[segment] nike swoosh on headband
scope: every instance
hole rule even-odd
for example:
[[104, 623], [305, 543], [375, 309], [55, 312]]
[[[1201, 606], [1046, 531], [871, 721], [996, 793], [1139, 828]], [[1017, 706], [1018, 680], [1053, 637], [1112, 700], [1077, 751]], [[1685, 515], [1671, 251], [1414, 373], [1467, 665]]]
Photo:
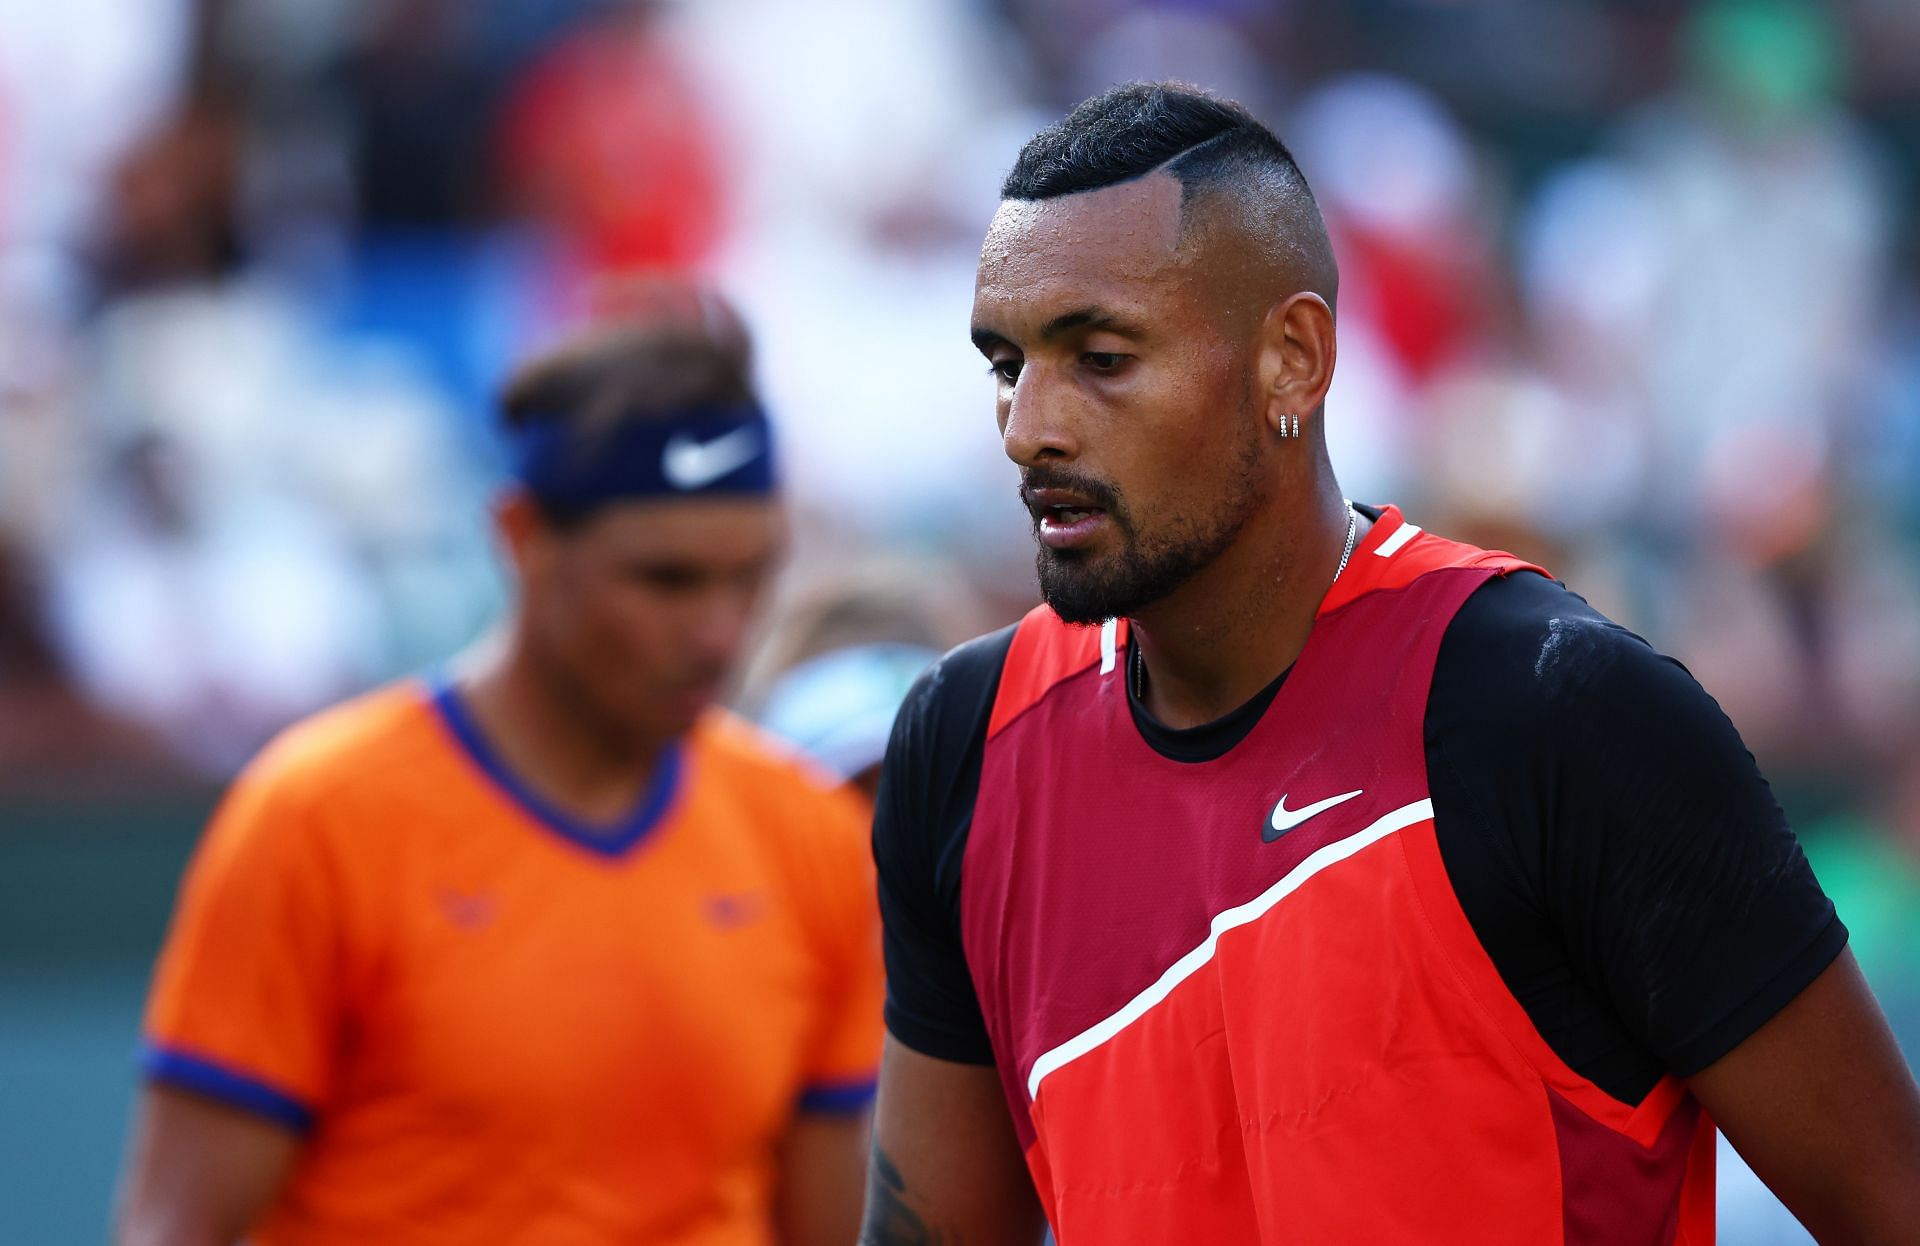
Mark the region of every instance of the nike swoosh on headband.
[[675, 488], [686, 491], [697, 490], [732, 473], [758, 457], [764, 447], [758, 428], [742, 427], [709, 441], [702, 442], [683, 434], [671, 438], [663, 449], [661, 464], [663, 477]]

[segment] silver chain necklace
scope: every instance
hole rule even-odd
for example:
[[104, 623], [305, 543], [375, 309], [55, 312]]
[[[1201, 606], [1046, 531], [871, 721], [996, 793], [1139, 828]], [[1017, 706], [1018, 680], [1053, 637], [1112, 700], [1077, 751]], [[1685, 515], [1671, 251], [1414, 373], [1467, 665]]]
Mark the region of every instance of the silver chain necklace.
[[1336, 582], [1347, 566], [1355, 547], [1357, 534], [1357, 523], [1359, 515], [1350, 500], [1343, 499], [1343, 505], [1349, 516], [1343, 550], [1333, 578]]
[[[1358, 512], [1349, 500], [1343, 498], [1343, 505], [1348, 514], [1348, 522], [1342, 552], [1333, 579], [1336, 583], [1348, 564], [1356, 545]], [[1130, 668], [1133, 695], [1136, 701], [1144, 701], [1145, 676], [1144, 659], [1140, 648], [1136, 642], [1131, 645], [1132, 657]]]

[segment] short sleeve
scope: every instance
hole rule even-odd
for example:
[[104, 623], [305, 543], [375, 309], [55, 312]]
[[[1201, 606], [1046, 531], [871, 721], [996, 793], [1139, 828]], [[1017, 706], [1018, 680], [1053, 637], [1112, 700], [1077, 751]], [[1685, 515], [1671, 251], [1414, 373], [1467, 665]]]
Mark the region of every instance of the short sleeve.
[[993, 1053], [965, 957], [961, 934], [959, 893], [963, 860], [982, 768], [986, 728], [1013, 629], [1009, 628], [961, 646], [926, 671], [910, 692], [897, 716], [881, 774], [873, 830], [887, 977], [886, 1021], [889, 1032], [903, 1044], [925, 1055], [961, 1063], [992, 1064]]
[[884, 985], [872, 864], [865, 850], [865, 804], [845, 791], [822, 794], [820, 826], [809, 829], [818, 858], [806, 900], [814, 906], [824, 994], [816, 1036], [807, 1057], [798, 1107], [801, 1112], [838, 1113], [863, 1111], [874, 1097], [883, 1031], [882, 1012]]
[[1443, 643], [1427, 712], [1428, 765], [1442, 854], [1462, 906], [1503, 978], [1562, 1060], [1627, 1102], [1637, 1102], [1663, 1073], [1690, 1077], [1725, 1054], [1782, 1009], [1838, 955], [1848, 937], [1754, 759], [1719, 706], [1684, 668], [1556, 583], [1531, 574], [1489, 581], [1460, 609]]
[[151, 1081], [199, 1093], [303, 1131], [329, 1091], [339, 1012], [340, 971], [333, 880], [311, 813], [293, 795], [284, 776], [246, 775], [228, 793], [207, 831], [184, 878], [173, 920], [156, 968], [144, 1025], [143, 1071]]
[[1839, 955], [1848, 936], [1751, 754], [1719, 706], [1680, 664], [1634, 639], [1614, 639], [1606, 663], [1566, 707], [1550, 868], [1556, 904], [1583, 958], [1596, 969], [1620, 1015], [1675, 1075], [1692, 1076], [1725, 1054], [1774, 1016]]

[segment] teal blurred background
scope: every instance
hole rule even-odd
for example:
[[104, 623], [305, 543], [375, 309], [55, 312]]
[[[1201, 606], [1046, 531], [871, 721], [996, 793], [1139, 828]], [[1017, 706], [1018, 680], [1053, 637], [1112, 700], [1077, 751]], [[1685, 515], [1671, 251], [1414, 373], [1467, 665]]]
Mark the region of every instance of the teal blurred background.
[[136, 799], [73, 798], [0, 801], [0, 1005], [0, 1240], [23, 1245], [104, 1242], [109, 1201], [130, 1099], [130, 1074], [146, 980], [171, 903], [174, 884], [215, 796], [209, 791]]

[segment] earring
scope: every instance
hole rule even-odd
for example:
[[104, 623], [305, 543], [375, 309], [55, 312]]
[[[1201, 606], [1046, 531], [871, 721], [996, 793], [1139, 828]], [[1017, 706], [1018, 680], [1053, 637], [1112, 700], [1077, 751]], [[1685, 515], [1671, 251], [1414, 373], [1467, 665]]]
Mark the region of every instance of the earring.
[[1296, 439], [1300, 437], [1300, 420], [1298, 414], [1291, 416], [1292, 436]]
[[1298, 415], [1283, 415], [1278, 430], [1278, 435], [1283, 438], [1296, 438], [1300, 436], [1299, 419]]

